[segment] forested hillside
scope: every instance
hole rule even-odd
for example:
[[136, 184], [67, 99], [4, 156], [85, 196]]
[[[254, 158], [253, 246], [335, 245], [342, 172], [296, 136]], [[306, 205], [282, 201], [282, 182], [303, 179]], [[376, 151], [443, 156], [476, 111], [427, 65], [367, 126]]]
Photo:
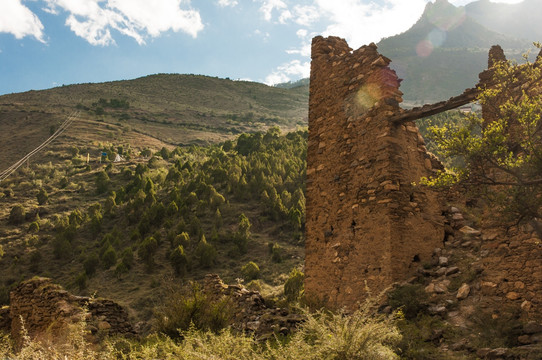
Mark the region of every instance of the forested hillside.
[[234, 140], [207, 147], [193, 146], [142, 153], [115, 143], [99, 149], [110, 154], [121, 154], [127, 161], [116, 163], [103, 156], [102, 162], [86, 163], [86, 153], [95, 150], [91, 147], [55, 146], [51, 152], [51, 162], [31, 164], [0, 185], [1, 250], [0, 269], [3, 275], [0, 287], [0, 302], [6, 305], [8, 291], [20, 281], [36, 275], [49, 277], [76, 292], [113, 298], [130, 307], [137, 318], [149, 320], [153, 306], [167, 288], [191, 279], [202, 278], [206, 273], [217, 272], [230, 283], [242, 278], [252, 286], [278, 296], [290, 271], [303, 261], [304, 186], [307, 131], [300, 130], [283, 135], [275, 126], [264, 133], [244, 134]]

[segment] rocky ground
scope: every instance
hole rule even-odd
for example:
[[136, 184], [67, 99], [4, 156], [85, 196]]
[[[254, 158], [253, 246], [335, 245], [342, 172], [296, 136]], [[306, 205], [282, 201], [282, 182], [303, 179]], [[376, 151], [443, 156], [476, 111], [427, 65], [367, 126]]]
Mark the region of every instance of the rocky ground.
[[[523, 254], [524, 259], [515, 259], [521, 256], [521, 244], [534, 244], [537, 240], [536, 232], [528, 226], [520, 229], [478, 228], [457, 207], [450, 207], [447, 211], [446, 235], [442, 247], [435, 249], [432, 264], [422, 264], [419, 270], [419, 275], [410, 282], [421, 282], [428, 297], [427, 309], [429, 314], [441, 318], [445, 326], [458, 334], [452, 342], [442, 337], [442, 330], [436, 329], [429, 336], [429, 340], [439, 343], [439, 348], [443, 353], [450, 352], [466, 353], [481, 359], [542, 359], [542, 323], [539, 312], [533, 311], [533, 302], [537, 305], [540, 300], [540, 293], [531, 291], [536, 284], [530, 283], [528, 271], [525, 267], [533, 253]], [[495, 340], [492, 344], [498, 344], [501, 337], [503, 346], [495, 347], [484, 346], [493, 341], [484, 341], [483, 337], [491, 337]], [[521, 268], [519, 272], [514, 271], [515, 267]]]

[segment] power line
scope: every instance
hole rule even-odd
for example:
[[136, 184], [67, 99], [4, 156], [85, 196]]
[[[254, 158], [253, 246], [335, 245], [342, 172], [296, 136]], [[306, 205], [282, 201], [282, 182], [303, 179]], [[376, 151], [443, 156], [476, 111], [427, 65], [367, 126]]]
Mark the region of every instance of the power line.
[[4, 181], [8, 177], [20, 167], [28, 160], [34, 155], [40, 151], [48, 145], [64, 132], [75, 120], [79, 113], [79, 111], [75, 111], [68, 116], [68, 117], [52, 135], [40, 145], [11, 166], [1, 172], [0, 173], [0, 182]]

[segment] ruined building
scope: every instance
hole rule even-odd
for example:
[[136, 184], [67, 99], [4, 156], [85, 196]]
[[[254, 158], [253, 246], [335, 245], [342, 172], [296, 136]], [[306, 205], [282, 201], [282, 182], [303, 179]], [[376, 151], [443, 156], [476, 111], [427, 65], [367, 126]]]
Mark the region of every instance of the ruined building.
[[87, 339], [92, 342], [98, 342], [98, 331], [102, 334], [131, 336], [137, 334], [128, 319], [128, 314], [122, 306], [110, 300], [77, 296], [73, 295], [47, 278], [34, 278], [23, 282], [10, 293], [10, 306], [0, 308], [0, 332], [11, 333], [17, 347], [21, 347], [23, 340], [22, 326], [30, 338], [42, 337], [47, 334], [57, 338], [69, 330], [69, 325], [78, 322], [84, 316], [89, 332]]
[[430, 261], [433, 250], [442, 244], [444, 237], [444, 219], [438, 194], [431, 190], [412, 184], [442, 168], [439, 160], [427, 152], [414, 120], [461, 106], [475, 100], [477, 89], [468, 89], [462, 94], [447, 101], [408, 110], [401, 109], [402, 94], [399, 88], [400, 80], [389, 66], [390, 60], [378, 53], [376, 45], [372, 44], [353, 51], [344, 40], [336, 37], [319, 37], [313, 38], [309, 109], [309, 134], [307, 163], [305, 293], [310, 301], [334, 307], [352, 308], [370, 292], [376, 294], [394, 282], [407, 279], [420, 264]]

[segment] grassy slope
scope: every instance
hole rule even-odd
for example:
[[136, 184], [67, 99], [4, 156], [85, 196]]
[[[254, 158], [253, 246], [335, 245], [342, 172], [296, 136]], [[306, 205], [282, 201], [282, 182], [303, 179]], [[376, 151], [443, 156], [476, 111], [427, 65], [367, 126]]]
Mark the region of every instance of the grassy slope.
[[[253, 82], [237, 81], [193, 75], [158, 74], [132, 80], [93, 84], [77, 84], [40, 91], [36, 91], [0, 96], [0, 143], [2, 147], [0, 154], [0, 171], [6, 168], [48, 137], [51, 126], [57, 126], [78, 107], [82, 109], [77, 122], [67, 132], [66, 143], [80, 145], [92, 142], [105, 142], [121, 138], [133, 147], [140, 148], [149, 147], [156, 150], [166, 146], [198, 144], [202, 145], [224, 141], [240, 133], [264, 130], [270, 126], [279, 126], [284, 130], [291, 130], [306, 125], [308, 96], [307, 88], [280, 89]], [[130, 104], [128, 109], [104, 108], [105, 114], [96, 116], [99, 98], [125, 100]]]

